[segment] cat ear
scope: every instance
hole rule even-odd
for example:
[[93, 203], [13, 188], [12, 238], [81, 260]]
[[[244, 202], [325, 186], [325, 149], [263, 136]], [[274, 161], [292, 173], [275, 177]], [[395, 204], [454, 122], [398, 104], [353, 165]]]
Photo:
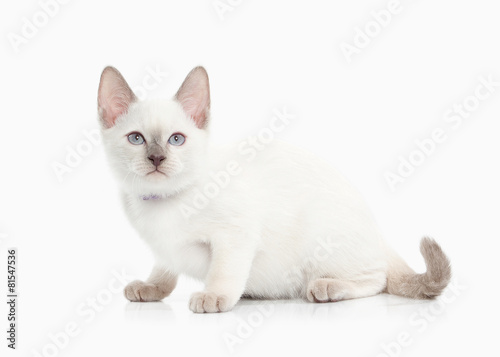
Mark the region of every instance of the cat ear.
[[210, 105], [210, 96], [209, 81], [207, 73], [203, 67], [199, 66], [194, 68], [187, 76], [183, 83], [176, 94], [175, 99], [179, 101], [184, 110], [188, 115], [194, 121], [198, 128], [205, 128], [208, 121]]
[[98, 111], [100, 120], [106, 129], [114, 126], [116, 119], [121, 115], [127, 112], [130, 104], [137, 100], [136, 96], [130, 88], [125, 80], [118, 70], [108, 65], [103, 71], [101, 75], [98, 93]]

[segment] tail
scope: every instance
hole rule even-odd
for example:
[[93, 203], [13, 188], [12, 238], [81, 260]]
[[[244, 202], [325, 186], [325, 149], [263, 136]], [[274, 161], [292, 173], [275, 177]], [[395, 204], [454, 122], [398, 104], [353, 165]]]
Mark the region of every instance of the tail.
[[426, 273], [420, 274], [415, 273], [398, 255], [394, 254], [389, 258], [389, 265], [387, 273], [387, 284], [386, 291], [390, 294], [402, 296], [417, 299], [431, 299], [440, 295], [448, 284], [451, 278], [451, 269], [449, 260], [440, 247], [433, 239], [425, 237], [421, 240], [420, 247], [420, 251], [424, 258], [427, 269]]

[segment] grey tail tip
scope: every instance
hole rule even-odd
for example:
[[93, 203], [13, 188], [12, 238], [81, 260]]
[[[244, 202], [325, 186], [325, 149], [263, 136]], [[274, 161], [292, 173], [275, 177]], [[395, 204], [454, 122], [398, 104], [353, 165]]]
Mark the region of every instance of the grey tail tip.
[[415, 299], [433, 299], [440, 295], [450, 282], [452, 273], [450, 261], [437, 242], [433, 239], [429, 237], [423, 237], [420, 243], [420, 251], [425, 261], [426, 267], [426, 272], [419, 274], [416, 273], [403, 262], [396, 267], [389, 270], [388, 275], [386, 291], [391, 294], [402, 296]]
[[424, 285], [420, 295], [421, 298], [431, 299], [439, 296], [449, 283], [452, 275], [450, 261], [438, 243], [432, 237], [424, 236], [420, 243], [420, 251], [424, 258], [427, 269], [425, 273], [420, 275], [421, 276], [420, 283]]

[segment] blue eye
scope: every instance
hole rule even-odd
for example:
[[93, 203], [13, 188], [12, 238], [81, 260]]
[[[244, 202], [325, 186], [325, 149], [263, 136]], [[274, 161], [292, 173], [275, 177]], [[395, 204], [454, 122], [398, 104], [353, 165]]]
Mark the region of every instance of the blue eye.
[[144, 143], [145, 141], [142, 135], [138, 133], [132, 133], [128, 135], [128, 141], [132, 144], [136, 145], [140, 145]]
[[179, 146], [183, 144], [185, 142], [185, 138], [182, 134], [176, 133], [171, 136], [168, 141], [171, 145]]

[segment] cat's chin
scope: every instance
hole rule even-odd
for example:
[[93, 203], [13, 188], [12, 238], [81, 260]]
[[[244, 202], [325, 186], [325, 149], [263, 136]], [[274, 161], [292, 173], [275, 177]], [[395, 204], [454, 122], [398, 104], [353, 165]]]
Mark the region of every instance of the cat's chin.
[[133, 180], [129, 180], [128, 182], [123, 182], [123, 190], [130, 194], [141, 197], [152, 197], [156, 200], [156, 197], [172, 197], [192, 187], [193, 182], [185, 178], [180, 178], [176, 176], [168, 176], [167, 174], [160, 172], [152, 172], [149, 174], [137, 177]]

